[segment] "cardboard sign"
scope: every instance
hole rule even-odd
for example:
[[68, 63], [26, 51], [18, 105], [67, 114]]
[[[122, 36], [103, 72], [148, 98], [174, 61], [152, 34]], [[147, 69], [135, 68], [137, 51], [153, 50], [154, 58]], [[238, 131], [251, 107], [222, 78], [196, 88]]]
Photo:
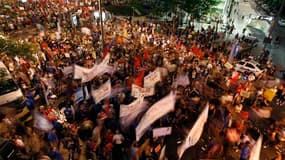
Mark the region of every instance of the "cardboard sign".
[[144, 78], [144, 88], [153, 88], [157, 82], [161, 81], [161, 72], [160, 74], [159, 70], [156, 70], [150, 73], [146, 76]]
[[231, 63], [227, 62], [224, 64], [225, 68], [230, 69], [234, 68], [233, 67], [233, 65]]
[[145, 97], [154, 95], [154, 88], [144, 88], [137, 86], [139, 85], [132, 84], [132, 89], [131, 94], [132, 96], [137, 98], [141, 97]]
[[170, 135], [172, 131], [172, 127], [159, 127], [161, 128], [157, 128], [153, 129], [153, 137], [158, 137], [168, 135]]

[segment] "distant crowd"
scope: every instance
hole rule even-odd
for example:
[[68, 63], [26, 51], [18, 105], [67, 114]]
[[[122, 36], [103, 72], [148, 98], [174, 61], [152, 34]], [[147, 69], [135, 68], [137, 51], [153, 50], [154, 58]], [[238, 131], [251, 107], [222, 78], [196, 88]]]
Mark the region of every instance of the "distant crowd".
[[[238, 73], [233, 67], [240, 58], [252, 60], [250, 52], [236, 56], [229, 62], [233, 45], [238, 41], [243, 48], [249, 47], [239, 35], [232, 41], [225, 39], [213, 27], [203, 28], [197, 31], [192, 25], [182, 30], [176, 29], [174, 32], [171, 26], [162, 23], [146, 22], [133, 22], [131, 18], [121, 19], [114, 17], [104, 21], [104, 46], [103, 46], [99, 21], [93, 17], [93, 12], [97, 9], [93, 3], [83, 3], [75, 1], [42, 1], [27, 3], [20, 8], [16, 2], [6, 10], [13, 11], [0, 16], [1, 31], [8, 35], [16, 31], [23, 31], [28, 33], [30, 28], [35, 31], [23, 39], [35, 43], [40, 48], [38, 52], [33, 54], [34, 60], [23, 57], [12, 57], [2, 54], [1, 59], [8, 68], [25, 95], [25, 106], [29, 111], [34, 120], [25, 122], [7, 116], [2, 118], [1, 125], [7, 128], [0, 131], [1, 138], [14, 141], [17, 148], [19, 159], [52, 159], [59, 160], [64, 159], [79, 160], [159, 160], [166, 159], [173, 160], [178, 159], [177, 148], [179, 141], [183, 141], [205, 105], [209, 102], [209, 109], [208, 120], [206, 124], [200, 141], [185, 154], [184, 159], [189, 155], [194, 159], [236, 159], [235, 153], [243, 160], [248, 159], [251, 150], [259, 135], [263, 135], [263, 146], [276, 148], [275, 159], [281, 160], [285, 152], [282, 143], [285, 139], [284, 118], [277, 119], [274, 111], [284, 106], [285, 95], [284, 82], [273, 77], [275, 68], [270, 60], [263, 59], [264, 72], [259, 75], [250, 72]], [[158, 68], [162, 78], [153, 86], [154, 94], [143, 98], [149, 108], [174, 90], [176, 94], [175, 109], [154, 122], [137, 142], [136, 138], [136, 128], [144, 115], [144, 111], [139, 114], [127, 126], [121, 119], [121, 108], [133, 102], [137, 99], [132, 93], [134, 85], [144, 88], [144, 78]], [[74, 78], [76, 65], [88, 70], [101, 63], [110, 55], [108, 65], [113, 68], [112, 72], [107, 71], [86, 82]], [[97, 103], [92, 91], [99, 89], [110, 80], [112, 91], [112, 96], [105, 97]], [[159, 137], [153, 137], [152, 129], [162, 127], [172, 127], [172, 134]], [[52, 129], [47, 129], [34, 123], [40, 115], [52, 125]], [[74, 23], [72, 17], [74, 13], [78, 24]], [[263, 117], [263, 112], [270, 112], [269, 116]]]

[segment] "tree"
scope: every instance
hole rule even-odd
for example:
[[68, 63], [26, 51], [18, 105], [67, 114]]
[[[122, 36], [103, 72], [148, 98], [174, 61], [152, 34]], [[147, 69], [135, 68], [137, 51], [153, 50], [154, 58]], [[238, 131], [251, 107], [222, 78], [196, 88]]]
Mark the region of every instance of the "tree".
[[199, 19], [200, 18], [204, 15], [208, 14], [214, 6], [215, 6], [221, 1], [217, 0], [184, 0], [181, 6], [181, 8], [190, 14], [195, 18]]
[[146, 6], [150, 7], [150, 11], [149, 13], [153, 15], [160, 16], [164, 15], [164, 14], [172, 12], [173, 13], [175, 12], [177, 8], [186, 12], [190, 14], [195, 18], [199, 18], [204, 15], [209, 13], [212, 8], [220, 2], [220, 0], [162, 0], [150, 1], [146, 1], [142, 2], [141, 0], [132, 0], [131, 3], [134, 7], [141, 8], [145, 8]]
[[20, 42], [16, 40], [11, 39], [4, 37], [6, 38], [2, 38], [5, 36], [1, 36], [3, 37], [0, 37], [0, 53], [4, 53], [7, 55], [11, 57], [18, 56], [24, 56], [32, 60], [34, 60], [34, 58], [32, 55], [32, 53], [34, 53], [38, 51], [39, 49], [38, 45], [28, 42]]

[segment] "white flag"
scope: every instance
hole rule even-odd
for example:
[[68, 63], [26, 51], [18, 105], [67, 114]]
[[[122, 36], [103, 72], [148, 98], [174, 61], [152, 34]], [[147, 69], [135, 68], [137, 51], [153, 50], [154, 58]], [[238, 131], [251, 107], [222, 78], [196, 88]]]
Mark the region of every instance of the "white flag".
[[111, 92], [111, 81], [109, 80], [102, 85], [96, 90], [92, 90], [92, 96], [95, 100], [96, 103], [98, 103], [102, 100], [110, 96]]
[[161, 81], [161, 74], [159, 70], [154, 70], [154, 71], [150, 73], [146, 76], [144, 78], [144, 88], [153, 88], [157, 82]]
[[208, 103], [205, 108], [199, 116], [197, 120], [190, 131], [187, 137], [181, 146], [178, 147], [178, 151], [179, 159], [181, 158], [185, 150], [190, 147], [195, 145], [197, 143], [201, 136], [203, 132], [204, 125], [206, 122], [208, 117], [209, 103]]
[[136, 140], [139, 141], [139, 140], [143, 135], [149, 126], [158, 119], [170, 112], [174, 110], [175, 102], [175, 95], [171, 92], [170, 94], [154, 104], [154, 106], [153, 104], [144, 115], [140, 121], [136, 129]]
[[49, 121], [43, 116], [39, 113], [37, 112], [35, 112], [34, 115], [34, 126], [38, 129], [45, 131], [50, 131], [53, 127], [52, 123]]
[[142, 97], [135, 100], [135, 101], [128, 105], [121, 105], [120, 108], [120, 121], [123, 127], [128, 127], [135, 118], [141, 113], [147, 109], [147, 102], [143, 100], [145, 99]]
[[262, 141], [263, 137], [261, 134], [260, 136], [255, 144], [252, 148], [250, 153], [250, 157], [249, 160], [259, 160], [260, 158], [260, 154], [262, 145]]

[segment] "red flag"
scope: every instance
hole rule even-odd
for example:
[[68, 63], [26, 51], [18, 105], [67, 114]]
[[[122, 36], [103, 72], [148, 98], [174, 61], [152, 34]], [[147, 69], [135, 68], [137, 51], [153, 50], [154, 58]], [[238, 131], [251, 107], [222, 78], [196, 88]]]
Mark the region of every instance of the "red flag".
[[200, 47], [199, 49], [196, 45], [191, 48], [191, 49], [194, 54], [200, 57], [203, 57], [204, 56], [204, 52], [200, 50]]
[[137, 76], [134, 80], [134, 84], [135, 84], [141, 87], [143, 86], [143, 82], [144, 74], [144, 70], [141, 70]]
[[108, 44], [104, 49], [103, 54], [103, 58], [105, 58], [105, 57], [110, 50], [110, 46]]
[[139, 68], [140, 66], [140, 62], [141, 64], [140, 59], [140, 57], [138, 56], [136, 56], [134, 62], [134, 66], [135, 68]]
[[149, 58], [149, 52], [146, 50], [144, 50], [143, 53], [143, 60], [148, 60]]
[[230, 80], [231, 85], [232, 84], [235, 84], [238, 80], [240, 76], [238, 72], [234, 72]]

